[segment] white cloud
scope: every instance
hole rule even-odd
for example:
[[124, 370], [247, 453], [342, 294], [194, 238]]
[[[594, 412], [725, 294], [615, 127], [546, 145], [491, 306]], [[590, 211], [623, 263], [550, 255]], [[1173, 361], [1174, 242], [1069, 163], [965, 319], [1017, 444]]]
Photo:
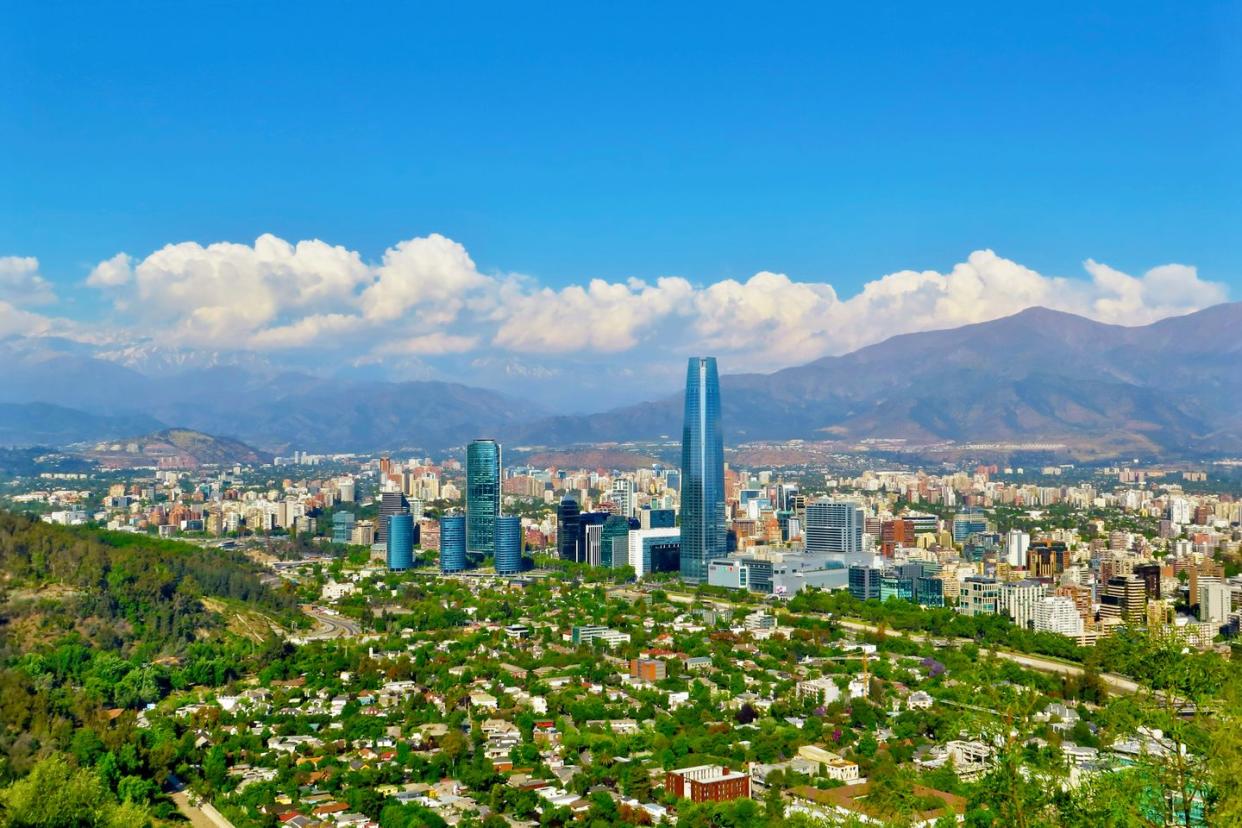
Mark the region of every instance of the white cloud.
[[373, 353], [380, 356], [391, 355], [434, 355], [464, 353], [474, 350], [479, 342], [479, 337], [437, 333], [416, 336], [384, 343], [374, 349]]
[[91, 287], [106, 288], [123, 286], [131, 280], [132, 275], [131, 257], [127, 254], [122, 252], [96, 265], [86, 279], [86, 284]]
[[[526, 275], [481, 273], [463, 245], [437, 233], [396, 243], [371, 265], [357, 252], [316, 240], [291, 243], [267, 234], [251, 245], [174, 243], [138, 261], [123, 253], [97, 265], [86, 282], [112, 295], [119, 313], [157, 341], [187, 347], [338, 354], [339, 364], [406, 366], [421, 372], [461, 354], [473, 354], [474, 362], [454, 362], [459, 370], [473, 365], [498, 366], [520, 354], [540, 354], [547, 371], [614, 360], [617, 353], [632, 354], [631, 362], [710, 351], [726, 359], [730, 370], [768, 370], [845, 352], [898, 334], [987, 321], [1039, 304], [1112, 323], [1141, 324], [1227, 300], [1225, 286], [1200, 279], [1194, 267], [1168, 263], [1135, 277], [1089, 259], [1084, 265], [1087, 278], [1044, 275], [986, 249], [974, 252], [946, 272], [906, 270], [880, 276], [846, 299], [832, 285], [765, 271], [743, 280], [726, 279], [700, 287], [679, 276], [612, 282], [600, 279], [553, 289]], [[38, 284], [37, 261], [9, 258], [9, 284]], [[465, 382], [486, 380], [446, 373]]]
[[333, 339], [359, 330], [366, 323], [359, 317], [346, 314], [317, 314], [304, 317], [288, 324], [259, 330], [249, 338], [249, 347], [260, 350], [297, 348], [329, 342]]
[[653, 285], [634, 279], [624, 283], [610, 283], [596, 278], [585, 287], [574, 285], [557, 291], [547, 287], [505, 302], [507, 317], [496, 332], [494, 343], [500, 347], [520, 352], [549, 353], [588, 351], [607, 353], [629, 350], [637, 345], [642, 335], [667, 317], [689, 313], [694, 299], [694, 289], [686, 279], [662, 277]]
[[695, 330], [708, 350], [748, 351], [762, 360], [779, 362], [807, 353], [819, 353], [830, 340], [832, 333], [831, 310], [840, 304], [832, 285], [794, 282], [787, 275], [765, 272], [758, 273], [743, 283], [733, 280], [725, 280], [711, 285], [697, 294]]
[[0, 338], [12, 336], [42, 336], [52, 332], [52, 321], [46, 317], [21, 309], [6, 301], [0, 301]]
[[13, 306], [30, 306], [50, 304], [57, 300], [51, 284], [39, 274], [39, 266], [38, 259], [34, 257], [4, 256], [0, 258], [0, 300]]
[[1090, 259], [1084, 265], [1091, 275], [1096, 292], [1088, 315], [1105, 322], [1133, 325], [1147, 323], [1172, 315], [1183, 314], [1228, 300], [1224, 285], [1200, 280], [1196, 267], [1179, 264], [1168, 264], [1153, 268], [1140, 277], [1134, 277]]
[[403, 241], [385, 252], [375, 280], [362, 294], [361, 306], [368, 319], [383, 321], [397, 319], [415, 307], [424, 324], [439, 325], [453, 321], [464, 306], [469, 294], [491, 285], [492, 280], [480, 273], [462, 245], [437, 233], [424, 237]]
[[[271, 235], [262, 235], [253, 246], [220, 242], [204, 247], [193, 241], [169, 245], [147, 257], [134, 268], [134, 300], [127, 305], [152, 320], [173, 323], [164, 330], [165, 338], [178, 343], [214, 346], [263, 346], [261, 334], [267, 327], [284, 328], [316, 313], [333, 314], [354, 304], [356, 289], [368, 281], [370, 273], [358, 253], [317, 240], [297, 242], [296, 246]], [[282, 348], [287, 340], [275, 332], [268, 337]]]

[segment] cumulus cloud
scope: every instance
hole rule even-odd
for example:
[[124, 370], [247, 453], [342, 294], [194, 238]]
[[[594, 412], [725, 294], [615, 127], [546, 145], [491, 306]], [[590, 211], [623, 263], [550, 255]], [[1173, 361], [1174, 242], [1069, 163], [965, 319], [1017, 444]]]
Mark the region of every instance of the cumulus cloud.
[[[1225, 286], [1201, 279], [1193, 267], [1166, 263], [1135, 277], [1090, 259], [1084, 263], [1085, 277], [1049, 276], [987, 250], [975, 251], [947, 271], [904, 270], [877, 277], [852, 296], [842, 297], [832, 285], [765, 270], [744, 280], [727, 279], [701, 286], [677, 275], [612, 282], [600, 279], [553, 288], [525, 275], [481, 272], [462, 244], [433, 233], [394, 244], [373, 264], [356, 252], [318, 240], [291, 243], [267, 234], [252, 244], [172, 244], [140, 260], [123, 253], [97, 265], [86, 282], [108, 292], [122, 312], [160, 341], [182, 346], [313, 353], [338, 350], [354, 364], [417, 365], [419, 372], [440, 360], [469, 355], [475, 362], [455, 362], [460, 367], [534, 354], [557, 372], [556, 360], [610, 360], [622, 352], [646, 360], [708, 350], [727, 359], [732, 370], [767, 370], [849, 351], [893, 335], [987, 321], [1040, 304], [1112, 323], [1141, 324], [1227, 300]], [[8, 259], [7, 284], [40, 282], [34, 260]]]
[[544, 288], [506, 303], [507, 317], [496, 332], [494, 343], [500, 347], [520, 352], [555, 353], [586, 351], [609, 353], [628, 350], [637, 345], [642, 334], [670, 316], [688, 313], [693, 303], [694, 289], [686, 279], [665, 277], [652, 284], [636, 279], [623, 283], [609, 283], [600, 279], [591, 280], [585, 288], [575, 285], [559, 290]]
[[267, 343], [281, 348], [308, 328], [297, 325], [316, 313], [330, 314], [353, 304], [355, 290], [369, 279], [370, 272], [358, 253], [314, 239], [291, 244], [272, 235], [262, 235], [253, 246], [221, 242], [204, 247], [194, 242], [171, 244], [145, 258], [133, 268], [133, 301], [117, 300], [150, 320], [173, 322], [164, 331], [165, 338], [178, 343], [219, 347], [262, 347]]
[[1089, 315], [1102, 321], [1130, 325], [1148, 323], [1168, 316], [1180, 314], [1226, 301], [1227, 291], [1223, 285], [1199, 279], [1196, 267], [1179, 264], [1169, 264], [1156, 267], [1148, 271], [1141, 277], [1134, 277], [1090, 259], [1084, 265], [1091, 275], [1096, 292]]
[[416, 307], [426, 324], [441, 325], [454, 320], [472, 293], [489, 286], [491, 280], [480, 273], [462, 245], [439, 234], [432, 234], [426, 237], [403, 241], [385, 252], [375, 280], [362, 294], [361, 306], [368, 319], [379, 321], [394, 320]]
[[56, 301], [55, 293], [50, 283], [39, 274], [39, 263], [36, 257], [5, 256], [0, 258], [0, 300], [12, 306], [30, 306], [50, 304]]
[[119, 253], [111, 258], [101, 262], [93, 268], [86, 280], [86, 284], [91, 287], [104, 288], [118, 287], [127, 284], [132, 277], [131, 257], [125, 253]]

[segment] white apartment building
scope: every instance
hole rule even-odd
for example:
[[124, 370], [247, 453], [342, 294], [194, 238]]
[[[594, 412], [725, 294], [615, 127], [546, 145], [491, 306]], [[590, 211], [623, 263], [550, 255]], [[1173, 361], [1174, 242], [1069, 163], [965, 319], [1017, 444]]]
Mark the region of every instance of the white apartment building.
[[1232, 599], [1230, 585], [1219, 582], [1199, 583], [1199, 592], [1200, 620], [1218, 625], [1223, 624], [1228, 620], [1228, 616], [1232, 609]]
[[997, 600], [997, 611], [1008, 615], [1016, 625], [1025, 629], [1033, 628], [1036, 604], [1047, 594], [1044, 584], [1036, 581], [1021, 581], [1001, 584]]
[[1040, 599], [1035, 605], [1034, 628], [1037, 631], [1051, 632], [1074, 638], [1081, 636], [1084, 630], [1083, 619], [1079, 614], [1072, 598], [1064, 596], [1048, 596]]

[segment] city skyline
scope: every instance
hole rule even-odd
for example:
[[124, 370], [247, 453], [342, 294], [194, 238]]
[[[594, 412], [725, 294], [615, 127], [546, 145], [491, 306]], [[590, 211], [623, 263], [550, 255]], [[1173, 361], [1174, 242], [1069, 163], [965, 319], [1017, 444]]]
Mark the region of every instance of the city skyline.
[[1242, 3], [656, 4], [35, 3], [18, 0], [0, 25], [0, 647], [0, 825], [17, 827], [560, 828], [841, 828], [863, 824], [990, 827], [1242, 826], [1242, 244]]

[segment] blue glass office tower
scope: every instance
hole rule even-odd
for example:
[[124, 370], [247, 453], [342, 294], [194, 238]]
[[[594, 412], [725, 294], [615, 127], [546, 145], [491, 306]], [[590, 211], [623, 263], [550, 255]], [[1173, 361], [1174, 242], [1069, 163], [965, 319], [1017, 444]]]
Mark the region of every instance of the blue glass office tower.
[[356, 521], [354, 513], [342, 510], [333, 513], [332, 522], [332, 543], [346, 544], [350, 543], [353, 530]]
[[520, 517], [514, 516], [500, 516], [495, 523], [495, 554], [494, 561], [496, 572], [501, 575], [514, 575], [520, 573], [522, 568], [522, 534]]
[[494, 439], [479, 439], [470, 443], [467, 450], [466, 533], [467, 552], [481, 556], [495, 555], [495, 538], [496, 522], [500, 514], [501, 490], [501, 447]]
[[387, 534], [386, 543], [387, 563], [390, 570], [406, 570], [413, 567], [413, 549], [414, 527], [412, 515], [406, 513], [387, 516]]
[[569, 495], [562, 499], [557, 511], [557, 538], [559, 559], [567, 561], [576, 561], [579, 530], [579, 523], [580, 507], [576, 500]]
[[445, 516], [440, 519], [440, 564], [442, 573], [460, 572], [467, 568], [466, 542], [466, 518], [462, 516]]
[[683, 581], [696, 584], [706, 582], [708, 561], [727, 554], [724, 506], [724, 463], [719, 382], [715, 357], [691, 357], [688, 364], [682, 449], [680, 573]]

